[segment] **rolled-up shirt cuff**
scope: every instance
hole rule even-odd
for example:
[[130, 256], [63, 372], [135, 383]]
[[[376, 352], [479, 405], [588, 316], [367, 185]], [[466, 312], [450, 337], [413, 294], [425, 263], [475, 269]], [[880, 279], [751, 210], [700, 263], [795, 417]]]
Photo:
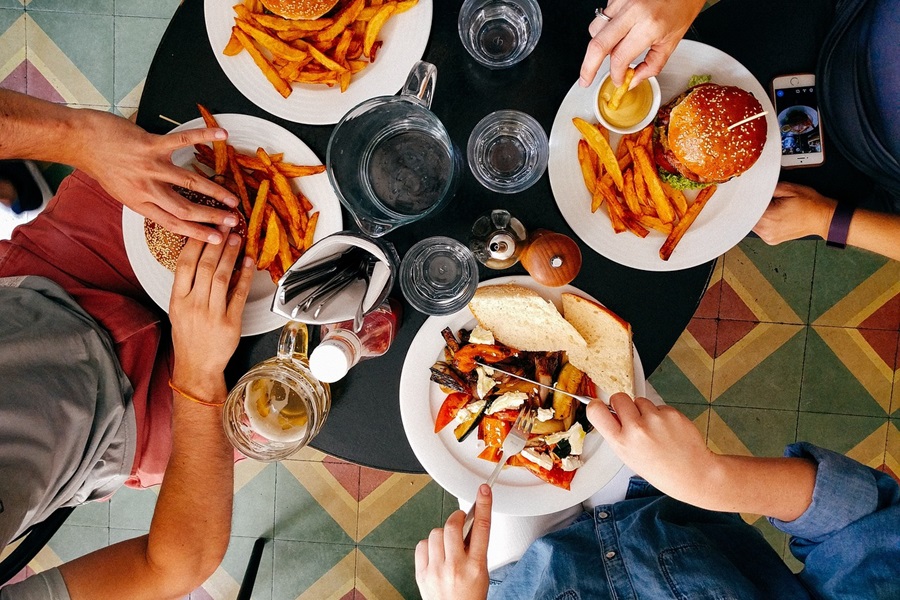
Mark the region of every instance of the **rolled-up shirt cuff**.
[[71, 600], [65, 582], [60, 572], [56, 567], [48, 570], [32, 575], [20, 583], [10, 585], [0, 589], [0, 600]]
[[811, 504], [801, 516], [789, 523], [769, 517], [770, 522], [777, 528], [792, 536], [805, 539], [815, 543], [821, 541], [833, 533], [877, 510], [879, 499], [877, 480], [873, 470], [847, 457], [801, 441], [785, 448], [784, 456], [810, 459], [817, 463], [816, 480]]

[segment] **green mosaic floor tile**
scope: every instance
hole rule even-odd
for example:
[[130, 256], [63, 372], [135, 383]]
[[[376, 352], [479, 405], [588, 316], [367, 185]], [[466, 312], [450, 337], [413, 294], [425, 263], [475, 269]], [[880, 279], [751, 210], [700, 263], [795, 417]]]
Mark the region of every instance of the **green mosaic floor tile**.
[[887, 263], [888, 259], [869, 252], [848, 247], [844, 251], [826, 247], [824, 241], [817, 241], [818, 250], [816, 258], [809, 318], [811, 322], [816, 321], [824, 313]]
[[692, 403], [672, 402], [667, 402], [668, 405], [676, 409], [687, 416], [692, 421], [696, 419], [707, 411], [709, 405], [700, 405]]
[[[256, 538], [260, 537], [271, 536], [274, 530], [275, 514], [275, 488], [276, 464], [269, 464], [260, 472], [256, 474], [235, 493], [234, 498], [232, 526], [232, 535]], [[247, 461], [236, 465], [236, 469], [246, 468], [244, 464], [250, 467], [257, 466]]]
[[[76, 13], [83, 13], [97, 15], [112, 15], [114, 11], [114, 0], [31, 0], [27, 7], [27, 11], [46, 11]], [[158, 0], [151, 0], [151, 3]]]
[[110, 502], [109, 526], [113, 528], [141, 530], [145, 531], [149, 530], [151, 520], [157, 499], [157, 494], [151, 489], [137, 490], [123, 487], [115, 493]]
[[[257, 538], [233, 536], [230, 541], [229, 546], [221, 566], [233, 579], [239, 583], [243, 581], [248, 561]], [[255, 583], [253, 587], [253, 600], [270, 600], [272, 596], [274, 566], [273, 562], [274, 556], [274, 542], [270, 538], [264, 547]]]
[[[31, 21], [27, 29], [27, 55], [32, 65], [45, 64], [43, 75], [53, 85], [54, 80], [66, 82], [66, 86], [76, 97], [67, 101], [84, 103], [97, 101], [85, 99], [96, 97], [97, 92], [111, 104], [114, 96], [114, 28], [113, 17], [88, 14], [49, 12], [29, 12]], [[71, 74], [71, 64], [75, 65], [80, 73]], [[32, 84], [30, 74], [28, 88], [31, 94]], [[61, 52], [68, 60], [61, 59]]]
[[147, 534], [149, 530], [122, 529], [116, 528], [109, 528], [109, 541], [110, 545]]
[[[808, 315], [812, 288], [813, 270], [816, 252], [816, 244], [812, 241], [799, 241], [771, 246], [757, 238], [745, 238], [739, 246], [745, 256], [752, 261], [760, 273], [799, 317], [798, 323], [804, 323]], [[723, 304], [720, 310], [720, 318], [732, 318], [729, 312], [729, 307]], [[736, 260], [736, 254], [725, 254], [726, 269], [730, 260]], [[764, 305], [769, 300], [764, 297], [755, 297], [756, 301]]]
[[326, 542], [340, 544], [352, 544], [353, 540], [328, 512], [292, 474], [280, 463], [277, 467], [275, 487], [275, 538], [281, 540], [312, 542]]
[[[871, 436], [885, 424], [888, 419], [863, 416], [827, 414], [800, 412], [799, 419], [797, 440], [809, 442], [842, 454], [847, 454]], [[886, 446], [886, 439], [881, 443], [882, 447]]]
[[[5, 7], [0, 1], [0, 35], [6, 32], [12, 24], [21, 18], [25, 13], [24, 9], [20, 9]], [[17, 42], [21, 42], [21, 45], [24, 46], [25, 40], [23, 36], [20, 41], [19, 37], [11, 38], [4, 40], [5, 45], [0, 52], [0, 56], [4, 55], [7, 49], [14, 49]]]
[[0, 0], [0, 8], [17, 9], [24, 12], [24, 7], [20, 0]]
[[[807, 335], [805, 328], [783, 324], [757, 324], [753, 330], [741, 330], [737, 335], [746, 337], [731, 344], [729, 339], [729, 354], [725, 355], [717, 349], [719, 355], [714, 364], [713, 377], [713, 401], [716, 406], [731, 406], [785, 410], [796, 410], [799, 402], [803, 369], [803, 358]], [[722, 321], [719, 326], [718, 341], [719, 349], [731, 331], [729, 327], [732, 323], [740, 327], [740, 322]], [[758, 335], [752, 345], [748, 340]]]
[[[886, 415], [886, 409], [890, 404], [890, 384], [885, 387], [884, 382], [873, 391], [874, 382], [867, 389], [822, 337], [842, 332], [833, 328], [810, 328], [807, 345], [799, 410], [811, 412], [879, 416]], [[857, 358], [864, 363], [870, 358], [860, 351], [852, 338], [845, 342], [837, 337], [838, 351], [852, 360], [851, 369], [857, 362]]]
[[720, 406], [715, 405], [712, 410], [719, 418], [712, 418], [709, 427], [709, 440], [728, 454], [737, 450], [730, 447], [734, 436], [755, 456], [781, 456], [785, 446], [796, 441], [797, 421], [797, 413], [792, 411]]
[[109, 545], [109, 529], [104, 527], [86, 527], [63, 524], [47, 545], [64, 563]]
[[27, 88], [26, 78], [27, 68], [25, 62], [26, 32], [26, 21], [25, 12], [20, 8], [18, 9], [0, 8], [0, 88], [25, 93]]
[[[663, 399], [667, 402], [689, 403], [707, 406], [709, 402], [693, 381], [689, 379], [670, 357], [666, 357], [648, 379]], [[705, 393], [710, 395], [712, 384], [712, 371], [696, 375], [694, 379], [699, 379], [701, 384], [705, 386]]]
[[360, 545], [400, 548], [414, 548], [418, 541], [425, 538], [433, 528], [442, 526], [443, 502], [444, 491], [437, 483], [432, 481], [414, 496], [388, 517], [376, 528], [360, 541]]
[[406, 549], [360, 546], [360, 552], [373, 564], [404, 599], [411, 600], [421, 598], [415, 580], [415, 571], [414, 550]]
[[114, 96], [116, 105], [138, 106], [141, 91], [136, 89], [145, 78], [160, 40], [168, 25], [168, 21], [164, 19], [137, 17], [117, 17], [115, 21], [114, 42], [115, 46], [114, 87]]
[[115, 0], [115, 14], [119, 15], [149, 17], [154, 17], [166, 19], [170, 19], [180, 4], [182, 0], [153, 0], [149, 2], [146, 0]]
[[78, 526], [109, 527], [110, 508], [110, 504], [107, 500], [106, 502], [89, 502], [75, 508], [75, 509], [66, 520], [66, 524]]
[[[337, 567], [339, 576], [349, 575], [351, 586], [355, 565], [355, 547], [352, 545], [276, 540], [274, 544], [273, 564], [274, 580], [272, 590], [272, 600], [293, 600]], [[340, 571], [342, 566], [347, 566], [346, 573]]]

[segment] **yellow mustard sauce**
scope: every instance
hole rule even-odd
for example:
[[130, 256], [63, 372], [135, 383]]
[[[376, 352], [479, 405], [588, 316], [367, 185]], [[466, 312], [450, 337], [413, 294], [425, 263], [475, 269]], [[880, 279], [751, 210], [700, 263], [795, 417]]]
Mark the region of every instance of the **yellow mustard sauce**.
[[617, 109], [613, 111], [609, 107], [606, 99], [611, 98], [616, 88], [611, 79], [607, 78], [602, 84], [598, 98], [598, 105], [600, 112], [606, 121], [614, 127], [627, 128], [635, 125], [647, 116], [653, 103], [653, 93], [649, 82], [645, 80], [640, 83], [633, 89], [625, 93]]

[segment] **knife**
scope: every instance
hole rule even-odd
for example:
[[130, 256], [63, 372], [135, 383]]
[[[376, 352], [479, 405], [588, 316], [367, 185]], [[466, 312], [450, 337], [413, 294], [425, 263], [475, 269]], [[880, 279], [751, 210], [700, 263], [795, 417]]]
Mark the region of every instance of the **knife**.
[[596, 398], [570, 393], [555, 387], [546, 385], [525, 377], [502, 369], [494, 365], [486, 364], [476, 360], [474, 364], [502, 373], [506, 375], [532, 384], [538, 387], [549, 390], [555, 393], [559, 393], [573, 398], [586, 405], [593, 400], [599, 400], [605, 403], [612, 414], [616, 414], [614, 410], [609, 406], [609, 398], [607, 394], [598, 388], [600, 397]]

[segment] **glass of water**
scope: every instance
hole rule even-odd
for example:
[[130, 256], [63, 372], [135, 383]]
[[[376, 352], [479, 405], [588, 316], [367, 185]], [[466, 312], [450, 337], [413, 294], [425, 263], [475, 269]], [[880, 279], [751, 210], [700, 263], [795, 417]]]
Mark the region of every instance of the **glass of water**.
[[542, 25], [542, 15], [537, 0], [466, 0], [461, 7], [458, 22], [459, 34], [463, 45], [473, 58], [481, 64], [492, 69], [503, 69], [516, 64], [526, 58], [535, 48], [541, 35]]
[[545, 172], [549, 157], [549, 145], [546, 133], [540, 124], [528, 114], [512, 110], [500, 110], [487, 115], [473, 129], [468, 142], [467, 153], [470, 169], [477, 180], [488, 189], [502, 193], [513, 193], [522, 191], [532, 186]]
[[478, 285], [478, 267], [474, 254], [467, 246], [452, 238], [440, 236], [435, 236], [416, 243], [404, 256], [400, 269], [400, 281], [402, 293], [406, 299], [416, 310], [429, 315], [446, 315], [454, 313], [466, 306], [474, 295]]

